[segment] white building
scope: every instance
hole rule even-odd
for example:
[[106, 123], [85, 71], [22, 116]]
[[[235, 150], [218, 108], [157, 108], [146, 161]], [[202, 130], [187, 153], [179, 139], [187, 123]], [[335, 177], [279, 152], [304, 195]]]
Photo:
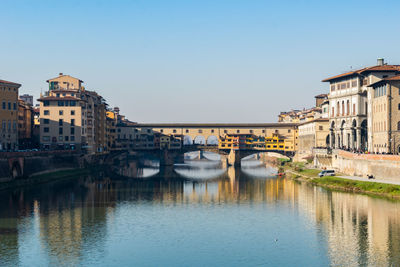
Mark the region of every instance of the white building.
[[368, 127], [371, 123], [371, 112], [369, 102], [371, 101], [369, 84], [374, 83], [382, 79], [396, 75], [400, 73], [400, 65], [385, 65], [383, 59], [378, 59], [378, 65], [364, 68], [333, 76], [322, 81], [330, 83], [329, 104], [330, 132], [330, 146], [333, 148], [344, 148], [362, 150], [371, 150], [368, 140], [371, 140], [371, 134], [368, 133]]

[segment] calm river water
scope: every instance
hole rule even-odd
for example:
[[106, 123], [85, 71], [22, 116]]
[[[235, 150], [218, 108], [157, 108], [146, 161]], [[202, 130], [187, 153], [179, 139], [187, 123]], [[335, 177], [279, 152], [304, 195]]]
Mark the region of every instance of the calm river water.
[[120, 171], [127, 176], [140, 176], [140, 178], [112, 178], [101, 175], [91, 175], [71, 180], [0, 193], [0, 266], [261, 266], [400, 266], [400, 203], [361, 195], [330, 191], [310, 185], [276, 177], [274, 169], [255, 161], [245, 161], [241, 169], [229, 168], [224, 170], [216, 161], [195, 161], [161, 170], [155, 167], [137, 168], [135, 162]]

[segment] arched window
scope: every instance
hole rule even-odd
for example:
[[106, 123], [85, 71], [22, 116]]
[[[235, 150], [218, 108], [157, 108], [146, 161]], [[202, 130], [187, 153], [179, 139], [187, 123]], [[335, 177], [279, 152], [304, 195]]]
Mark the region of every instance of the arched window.
[[340, 104], [338, 100], [337, 105], [337, 116], [340, 116]]
[[351, 101], [347, 100], [347, 115], [350, 115], [350, 102]]
[[342, 101], [342, 116], [346, 115], [345, 114], [345, 108], [344, 101]]
[[399, 121], [397, 126], [397, 130], [400, 131], [400, 121]]
[[[331, 116], [334, 117], [334, 107], [332, 107], [332, 112]], [[399, 105], [400, 105], [400, 104], [399, 103]]]

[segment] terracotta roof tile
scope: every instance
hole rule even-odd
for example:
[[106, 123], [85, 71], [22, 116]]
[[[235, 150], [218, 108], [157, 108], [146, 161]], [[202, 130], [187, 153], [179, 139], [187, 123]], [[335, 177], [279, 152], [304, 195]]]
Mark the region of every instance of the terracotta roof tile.
[[16, 83], [4, 80], [0, 80], [0, 83], [12, 85], [17, 86], [21, 86], [21, 84]]
[[381, 66], [380, 65], [376, 66], [368, 67], [352, 71], [341, 74], [324, 79], [322, 82], [326, 82], [340, 78], [354, 75], [358, 75], [369, 72], [374, 71], [396, 71], [400, 72], [400, 65], [383, 65]]
[[367, 86], [372, 87], [373, 87], [373, 86], [384, 82], [393, 81], [400, 81], [400, 75], [397, 75], [390, 77], [382, 79], [382, 80], [376, 82], [369, 85]]

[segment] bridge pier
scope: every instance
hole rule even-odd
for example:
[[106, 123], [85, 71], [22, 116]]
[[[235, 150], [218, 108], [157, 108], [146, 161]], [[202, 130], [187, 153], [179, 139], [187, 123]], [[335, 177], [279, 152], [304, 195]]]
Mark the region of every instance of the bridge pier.
[[160, 166], [171, 166], [175, 164], [173, 163], [183, 163], [184, 161], [184, 154], [180, 151], [176, 151], [164, 149], [160, 151], [159, 160], [160, 158]]
[[228, 159], [228, 163], [230, 166], [234, 166], [237, 167], [241, 166], [241, 160], [242, 158], [240, 154], [241, 154], [240, 150], [235, 150], [231, 149], [229, 154], [227, 158]]

